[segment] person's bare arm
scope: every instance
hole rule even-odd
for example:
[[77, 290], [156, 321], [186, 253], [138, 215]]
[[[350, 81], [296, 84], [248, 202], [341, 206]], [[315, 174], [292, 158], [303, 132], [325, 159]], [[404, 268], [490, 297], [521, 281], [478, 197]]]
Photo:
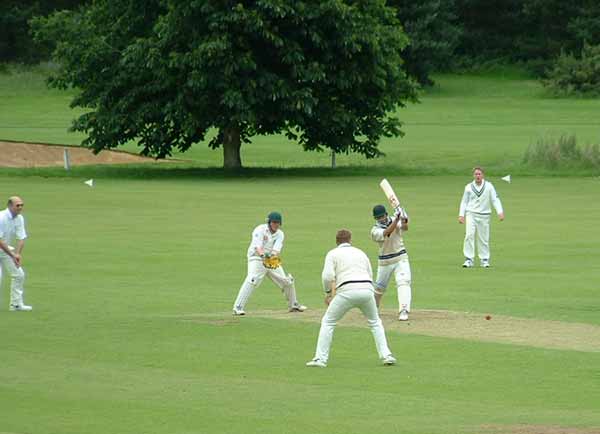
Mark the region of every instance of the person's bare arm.
[[386, 237], [392, 234], [394, 230], [395, 230], [400, 220], [400, 214], [398, 214], [392, 221], [392, 223], [384, 230], [383, 235]]

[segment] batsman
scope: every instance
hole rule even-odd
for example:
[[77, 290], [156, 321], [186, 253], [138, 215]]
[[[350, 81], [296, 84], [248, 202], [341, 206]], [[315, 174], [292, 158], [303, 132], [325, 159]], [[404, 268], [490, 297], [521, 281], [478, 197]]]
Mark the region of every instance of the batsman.
[[282, 215], [278, 212], [273, 211], [267, 215], [267, 223], [257, 226], [252, 233], [252, 239], [247, 253], [248, 263], [248, 269], [247, 276], [242, 285], [233, 306], [233, 314], [237, 316], [245, 315], [245, 306], [252, 293], [261, 283], [266, 275], [281, 289], [288, 301], [288, 311], [293, 312], [302, 312], [307, 309], [297, 301], [293, 275], [287, 274], [282, 268], [280, 254], [283, 248], [284, 234], [280, 228], [282, 224]]
[[399, 321], [407, 321], [411, 306], [411, 271], [408, 256], [403, 239], [403, 232], [408, 231], [408, 216], [403, 208], [397, 208], [393, 216], [389, 216], [384, 205], [376, 205], [373, 209], [373, 216], [376, 221], [371, 230], [371, 239], [379, 245], [378, 265], [375, 289], [375, 297], [378, 307], [389, 283], [390, 279], [394, 275], [397, 287], [397, 293], [399, 305]]

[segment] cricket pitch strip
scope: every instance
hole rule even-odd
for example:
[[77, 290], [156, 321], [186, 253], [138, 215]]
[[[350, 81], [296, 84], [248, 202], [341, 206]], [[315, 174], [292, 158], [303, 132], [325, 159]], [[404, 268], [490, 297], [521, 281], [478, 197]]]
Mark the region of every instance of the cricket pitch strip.
[[[411, 311], [410, 321], [397, 321], [397, 311], [390, 309], [383, 309], [380, 314], [387, 333], [395, 333], [461, 339], [473, 341], [519, 345], [541, 348], [587, 352], [600, 352], [600, 327], [590, 324], [521, 318], [499, 315], [494, 315], [488, 321], [485, 314], [477, 313], [421, 309]], [[233, 317], [230, 312], [224, 313], [189, 314], [177, 316], [180, 320], [225, 326], [257, 318], [311, 323], [315, 324], [315, 334], [325, 310], [326, 309], [310, 309], [302, 313], [290, 313], [280, 310], [266, 310], [248, 311], [247, 316]], [[367, 327], [366, 320], [358, 310], [353, 309], [337, 325], [341, 327]]]

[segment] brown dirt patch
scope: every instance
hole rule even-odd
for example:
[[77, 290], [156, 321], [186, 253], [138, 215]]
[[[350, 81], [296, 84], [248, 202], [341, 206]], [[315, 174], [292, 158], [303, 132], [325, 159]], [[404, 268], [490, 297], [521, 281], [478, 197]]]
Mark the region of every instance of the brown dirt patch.
[[113, 164], [124, 164], [162, 162], [169, 160], [158, 160], [121, 151], [102, 151], [96, 156], [89, 150], [81, 147], [15, 142], [0, 141], [0, 167], [48, 167], [57, 166], [62, 167], [64, 164], [64, 149], [68, 150], [70, 162], [71, 166], [88, 165]]
[[600, 434], [600, 428], [565, 427], [559, 426], [531, 425], [509, 425], [505, 426], [493, 425], [489, 425], [481, 428], [487, 433], [492, 434]]
[[[397, 311], [390, 309], [382, 309], [381, 316], [387, 332], [453, 338], [484, 342], [513, 344], [541, 348], [590, 352], [600, 352], [600, 326], [578, 323], [518, 318], [509, 316], [493, 315], [490, 320], [486, 320], [486, 314], [437, 310], [416, 310], [410, 313], [410, 321], [404, 322], [397, 321]], [[249, 311], [247, 317], [255, 317], [304, 322], [319, 323], [325, 309], [311, 309], [301, 313], [289, 313], [285, 311]], [[216, 314], [186, 315], [180, 318], [190, 321], [224, 325], [232, 319], [231, 314], [228, 312]], [[340, 321], [339, 325], [349, 327], [366, 327], [365, 319], [357, 309], [351, 311]], [[235, 321], [244, 321], [246, 317], [235, 317]]]

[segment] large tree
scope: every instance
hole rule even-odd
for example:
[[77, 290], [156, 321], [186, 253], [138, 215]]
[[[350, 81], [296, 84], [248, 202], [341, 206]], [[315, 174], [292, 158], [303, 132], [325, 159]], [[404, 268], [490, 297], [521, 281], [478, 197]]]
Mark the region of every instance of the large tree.
[[223, 147], [225, 168], [241, 168], [240, 146], [254, 135], [284, 133], [308, 150], [332, 149], [336, 152], [357, 152], [369, 157], [380, 155], [378, 144], [381, 137], [401, 135], [400, 123], [395, 114], [398, 107], [415, 98], [415, 87], [404, 71], [401, 53], [408, 41], [395, 16], [395, 11], [387, 7], [384, 0], [257, 0], [251, 1], [201, 0], [95, 0], [86, 10], [58, 13], [34, 22], [37, 39], [55, 41], [54, 55], [61, 68], [50, 84], [61, 88], [72, 87], [79, 91], [72, 104], [89, 110], [74, 122], [73, 129], [88, 134], [82, 144], [98, 152], [136, 139], [142, 148], [141, 153], [161, 158], [170, 155], [173, 150], [185, 151], [194, 143], [203, 141], [211, 127], [218, 131], [208, 144], [213, 148]]

